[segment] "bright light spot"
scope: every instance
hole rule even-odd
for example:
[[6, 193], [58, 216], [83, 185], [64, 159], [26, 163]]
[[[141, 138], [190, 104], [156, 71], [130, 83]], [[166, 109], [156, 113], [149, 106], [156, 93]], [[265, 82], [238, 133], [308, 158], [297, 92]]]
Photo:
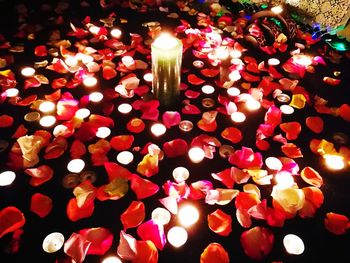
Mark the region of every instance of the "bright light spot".
[[101, 263], [122, 263], [122, 261], [120, 260], [121, 259], [115, 256], [110, 256], [108, 257], [104, 259], [103, 259]]
[[96, 136], [96, 137], [101, 138], [103, 139], [108, 137], [111, 133], [111, 132], [110, 128], [106, 127], [100, 127], [97, 129]]
[[179, 123], [179, 127], [182, 131], [187, 132], [191, 131], [193, 128], [193, 123], [191, 121], [187, 120], [184, 120]]
[[282, 6], [274, 6], [276, 7], [272, 7], [271, 10], [271, 11], [276, 14], [280, 14], [284, 11], [283, 10]]
[[21, 74], [26, 77], [29, 77], [34, 75], [35, 73], [35, 69], [31, 67], [26, 67], [21, 70]]
[[239, 89], [235, 87], [230, 87], [232, 88], [227, 89], [227, 94], [230, 96], [234, 96], [232, 97], [240, 95], [240, 91]]
[[152, 211], [151, 217], [154, 222], [159, 225], [165, 225], [169, 223], [171, 218], [170, 212], [167, 210], [163, 208], [158, 207]]
[[239, 123], [241, 123], [245, 121], [246, 119], [246, 117], [244, 113], [240, 112], [235, 112], [231, 114], [231, 118], [234, 122]]
[[93, 102], [100, 102], [103, 98], [103, 94], [100, 92], [94, 92], [90, 94], [89, 95], [89, 100]]
[[46, 101], [42, 102], [39, 106], [39, 111], [44, 112], [42, 113], [47, 113], [52, 112], [55, 108], [56, 104], [50, 101]]
[[121, 58], [123, 64], [127, 67], [133, 66], [135, 63], [134, 59], [130, 56], [124, 56], [123, 58], [122, 56], [122, 60]]
[[293, 176], [289, 173], [285, 171], [281, 171], [275, 175], [275, 180], [278, 186], [282, 188], [289, 188], [293, 186], [294, 184], [294, 180]]
[[98, 81], [97, 80], [95, 77], [85, 77], [83, 81], [83, 84], [87, 87], [92, 87], [96, 85]]
[[0, 186], [6, 186], [11, 185], [14, 180], [15, 180], [16, 174], [14, 172], [10, 171], [5, 171], [1, 173], [0, 174]]
[[75, 114], [75, 118], [76, 117], [80, 119], [83, 119], [89, 116], [90, 114], [90, 110], [85, 108], [80, 108], [82, 109], [77, 110]]
[[127, 103], [122, 103], [124, 104], [120, 104], [118, 107], [118, 111], [121, 113], [126, 114], [131, 112], [132, 108], [132, 106], [131, 105]]
[[174, 179], [177, 183], [180, 183], [188, 179], [189, 177], [189, 172], [187, 168], [183, 167], [177, 167], [173, 170], [172, 174]]
[[312, 63], [312, 58], [310, 56], [304, 55], [294, 55], [293, 58], [293, 62], [299, 65], [306, 67], [310, 66]]
[[292, 234], [289, 234], [285, 236], [283, 240], [283, 244], [286, 250], [289, 254], [298, 255], [299, 255], [303, 253], [305, 249], [304, 243], [301, 238], [296, 235]]
[[280, 60], [276, 58], [270, 58], [268, 61], [268, 65], [272, 66], [276, 66], [280, 64]]
[[193, 163], [197, 163], [201, 162], [204, 158], [205, 157], [205, 153], [202, 148], [196, 147], [194, 147], [190, 149], [188, 153], [189, 157]]
[[325, 160], [325, 163], [329, 169], [334, 170], [340, 170], [344, 168], [345, 166], [344, 157], [339, 155], [326, 154], [324, 155], [323, 156]]
[[227, 48], [225, 47], [220, 47], [215, 50], [215, 55], [216, 55], [218, 59], [223, 60], [227, 59], [230, 55], [230, 54]]
[[168, 231], [167, 236], [168, 241], [172, 246], [176, 247], [180, 247], [186, 243], [188, 236], [187, 232], [184, 228], [176, 226], [174, 227], [173, 227]]
[[43, 116], [40, 120], [39, 122], [41, 126], [46, 127], [50, 127], [55, 124], [56, 120], [57, 119], [53, 116]]
[[236, 70], [232, 71], [229, 75], [229, 79], [232, 81], [236, 81], [240, 79], [241, 77], [241, 76], [238, 70]]
[[153, 74], [151, 73], [146, 73], [143, 77], [145, 81], [150, 82], [154, 81], [153, 80]]
[[92, 56], [86, 55], [83, 54], [81, 57], [81, 59], [84, 64], [88, 64], [94, 61], [94, 58]]
[[79, 173], [83, 170], [85, 166], [85, 162], [83, 160], [79, 159], [74, 159], [70, 161], [67, 166], [68, 171], [72, 173]]
[[265, 159], [265, 163], [267, 167], [271, 170], [276, 170], [278, 171], [282, 169], [283, 165], [281, 161], [279, 159], [275, 157], [269, 157]]
[[100, 29], [99, 27], [95, 26], [91, 26], [89, 29], [90, 32], [95, 35], [99, 33]]
[[201, 89], [204, 94], [211, 94], [215, 92], [215, 88], [213, 86], [209, 85], [204, 85]]
[[66, 65], [68, 65], [70, 67], [76, 66], [78, 64], [78, 60], [77, 58], [73, 56], [70, 56], [66, 58], [65, 61]]
[[232, 50], [230, 54], [231, 57], [234, 58], [239, 58], [243, 55], [242, 54], [241, 52], [236, 50]]
[[122, 164], [125, 165], [127, 165], [131, 163], [132, 162], [134, 157], [132, 153], [128, 151], [124, 151], [120, 152], [117, 156], [117, 161]]
[[43, 250], [48, 253], [53, 253], [59, 250], [60, 250], [64, 243], [64, 235], [58, 232], [54, 232], [48, 235], [47, 235], [43, 241], [42, 246]]
[[165, 134], [166, 130], [166, 129], [165, 125], [158, 123], [151, 125], [151, 131], [153, 135], [157, 136], [157, 137], [162, 135]]
[[115, 28], [111, 30], [110, 33], [113, 38], [120, 38], [122, 34], [122, 31], [119, 29]]
[[199, 218], [199, 213], [197, 209], [197, 208], [192, 205], [186, 205], [181, 207], [178, 213], [178, 218], [182, 226], [183, 225], [185, 227], [191, 226], [197, 222]]
[[282, 105], [281, 104], [280, 109], [283, 114], [289, 115], [294, 113], [294, 108], [292, 106], [288, 105]]
[[4, 92], [6, 92], [6, 96], [9, 97], [15, 97], [19, 94], [19, 90], [16, 88], [12, 88], [8, 89]]
[[248, 110], [253, 111], [260, 109], [261, 105], [262, 104], [258, 101], [252, 98], [250, 100], [249, 98], [246, 102], [246, 106]]
[[156, 38], [152, 45], [157, 48], [165, 50], [169, 50], [172, 49], [178, 45], [178, 40], [174, 37], [169, 34], [165, 33], [161, 33], [159, 37]]

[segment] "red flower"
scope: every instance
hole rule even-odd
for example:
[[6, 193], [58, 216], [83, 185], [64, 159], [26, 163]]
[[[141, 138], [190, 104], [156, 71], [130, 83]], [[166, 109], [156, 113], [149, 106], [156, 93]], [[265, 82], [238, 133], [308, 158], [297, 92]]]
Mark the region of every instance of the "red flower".
[[144, 221], [145, 217], [145, 207], [143, 202], [139, 201], [132, 201], [132, 202], [129, 206], [123, 213], [121, 216], [121, 221], [124, 227], [124, 230], [135, 227], [139, 225]]
[[306, 125], [309, 129], [315, 133], [321, 133], [323, 130], [324, 126], [324, 122], [322, 118], [317, 116], [311, 116], [306, 118]]
[[6, 234], [14, 231], [22, 227], [25, 223], [25, 218], [22, 212], [17, 208], [13, 206], [3, 208], [0, 212], [0, 238], [1, 238]]
[[88, 255], [103, 255], [109, 250], [112, 245], [113, 239], [113, 234], [107, 229], [102, 227], [98, 227], [96, 228], [89, 228], [80, 230], [79, 233], [81, 235], [82, 239], [87, 241], [91, 243], [86, 253]]
[[46, 217], [51, 211], [52, 209], [52, 199], [45, 195], [38, 193], [36, 193], [31, 197], [31, 201], [30, 210], [42, 218]]
[[225, 249], [220, 244], [216, 243], [210, 243], [204, 250], [201, 255], [200, 258], [200, 263], [229, 263], [230, 261], [229, 256]]
[[208, 215], [207, 219], [209, 228], [214, 232], [222, 236], [227, 236], [231, 233], [232, 229], [232, 220], [231, 216], [225, 213], [222, 210], [218, 209], [212, 213]]
[[284, 123], [280, 124], [280, 129], [286, 133], [286, 138], [289, 140], [293, 140], [297, 139], [299, 134], [301, 131], [301, 127], [300, 123], [296, 122], [286, 122], [288, 123]]
[[122, 151], [130, 149], [134, 141], [134, 136], [132, 135], [117, 135], [119, 136], [115, 136], [111, 139], [110, 144], [113, 149], [117, 151]]
[[320, 188], [323, 184], [323, 180], [319, 173], [311, 167], [305, 167], [301, 172], [301, 176], [304, 181], [309, 184], [318, 188]]
[[12, 126], [14, 121], [13, 117], [12, 117], [8, 115], [4, 114], [5, 115], [1, 115], [0, 118], [0, 128], [12, 127], [10, 126]]
[[161, 250], [165, 247], [166, 240], [163, 227], [162, 225], [159, 225], [153, 222], [153, 220], [150, 220], [140, 225], [137, 229], [137, 233], [140, 237], [142, 240], [147, 241], [147, 240], [152, 241], [155, 246], [159, 249]]
[[326, 217], [324, 221], [325, 226], [328, 231], [336, 235], [341, 235], [346, 233], [346, 230], [350, 228], [350, 225], [349, 220], [346, 216], [339, 214], [331, 212], [326, 214]]
[[163, 146], [163, 150], [166, 156], [170, 158], [174, 158], [176, 157], [185, 155], [188, 151], [188, 146], [186, 141], [182, 139], [174, 139], [174, 140], [167, 142], [165, 142]]
[[135, 193], [137, 197], [137, 199], [143, 199], [153, 195], [158, 192], [159, 188], [157, 184], [155, 184], [150, 181], [146, 179], [144, 179], [135, 174], [133, 174], [131, 178], [131, 188]]

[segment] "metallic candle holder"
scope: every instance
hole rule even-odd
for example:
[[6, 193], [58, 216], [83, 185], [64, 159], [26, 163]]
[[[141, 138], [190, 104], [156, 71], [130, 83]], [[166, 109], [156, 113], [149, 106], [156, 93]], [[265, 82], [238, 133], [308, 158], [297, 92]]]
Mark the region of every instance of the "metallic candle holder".
[[166, 107], [176, 105], [179, 101], [181, 77], [182, 52], [183, 48], [182, 42], [178, 39], [168, 34], [163, 33], [155, 39], [151, 46], [152, 66], [153, 81], [152, 83], [153, 93], [155, 97], [159, 100], [161, 106]]

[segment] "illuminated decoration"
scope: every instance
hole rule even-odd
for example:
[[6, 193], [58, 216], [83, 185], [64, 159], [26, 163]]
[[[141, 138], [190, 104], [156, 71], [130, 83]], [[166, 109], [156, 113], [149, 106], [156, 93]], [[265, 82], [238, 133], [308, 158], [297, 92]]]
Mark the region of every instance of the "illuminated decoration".
[[119, 29], [115, 28], [111, 30], [110, 33], [113, 38], [120, 38], [122, 34], [122, 31]]
[[120, 113], [127, 114], [131, 112], [132, 108], [132, 106], [131, 105], [127, 103], [122, 103], [124, 104], [120, 104], [118, 107], [118, 110]]
[[52, 112], [55, 108], [56, 104], [50, 101], [46, 101], [42, 102], [39, 106], [39, 111], [44, 112], [42, 113], [47, 113]]
[[192, 205], [185, 205], [181, 207], [178, 212], [178, 218], [181, 225], [185, 227], [188, 227], [194, 224], [198, 221], [199, 217], [199, 213], [197, 209], [197, 208]]
[[243, 55], [242, 54], [241, 52], [236, 50], [232, 50], [230, 53], [230, 56], [233, 58], [239, 58]]
[[108, 137], [111, 133], [111, 132], [110, 128], [106, 127], [100, 127], [97, 129], [96, 136], [96, 137], [101, 138], [103, 139]]
[[272, 58], [268, 59], [268, 65], [272, 66], [276, 66], [280, 64], [280, 60], [276, 58]]
[[282, 169], [283, 166], [281, 161], [278, 158], [274, 157], [269, 157], [265, 159], [265, 163], [268, 168], [272, 170], [277, 170], [277, 171]]
[[280, 111], [281, 110], [283, 114], [288, 115], [293, 114], [294, 112], [294, 108], [288, 105], [281, 105], [280, 107]]
[[275, 176], [275, 180], [278, 186], [278, 187], [283, 188], [288, 188], [293, 186], [294, 184], [294, 180], [293, 176], [289, 173], [284, 171], [280, 171], [282, 172], [278, 172]]
[[78, 60], [77, 58], [73, 56], [70, 56], [66, 58], [65, 61], [66, 65], [72, 67], [77, 65], [78, 64]]
[[85, 108], [81, 108], [75, 112], [75, 117], [81, 119], [83, 119], [89, 116], [90, 114], [90, 110]]
[[123, 151], [119, 153], [116, 158], [118, 162], [124, 165], [128, 165], [129, 164], [133, 161], [134, 157], [132, 153], [128, 151]]
[[240, 112], [235, 112], [231, 114], [231, 118], [234, 122], [239, 123], [241, 123], [245, 121], [246, 119], [246, 117], [244, 113]]
[[89, 99], [91, 102], [95, 102], [96, 103], [102, 101], [104, 96], [103, 95], [101, 92], [94, 92], [90, 94], [89, 95]]
[[235, 87], [230, 87], [232, 88], [227, 89], [227, 94], [234, 97], [240, 95], [240, 91], [239, 89]]
[[90, 26], [89, 29], [90, 32], [95, 35], [99, 33], [100, 29], [99, 27], [92, 25], [94, 26]]
[[133, 57], [129, 56], [126, 56], [122, 57], [122, 63], [128, 68], [129, 68], [135, 65], [135, 61], [134, 61]]
[[200, 148], [198, 147], [194, 147], [190, 149], [188, 153], [190, 160], [194, 163], [198, 163], [202, 161], [204, 159], [205, 155], [204, 151]]
[[65, 240], [63, 234], [62, 234], [58, 232], [54, 232], [48, 235], [47, 235], [43, 241], [42, 246], [43, 250], [48, 253], [52, 253], [56, 252], [61, 249], [63, 245]]
[[5, 171], [1, 173], [0, 174], [0, 186], [7, 186], [12, 184], [16, 177], [16, 174], [12, 171]]
[[215, 92], [215, 88], [213, 86], [209, 85], [206, 85], [201, 88], [201, 89], [204, 94], [208, 94], [208, 95], [213, 93]]
[[151, 217], [154, 222], [159, 225], [165, 225], [169, 223], [171, 219], [171, 215], [169, 211], [163, 208], [159, 207], [152, 211]]
[[47, 116], [43, 116], [39, 121], [40, 125], [43, 127], [50, 127], [55, 124], [56, 120], [55, 116], [50, 116], [51, 115]]
[[241, 76], [238, 70], [236, 70], [232, 71], [229, 75], [229, 79], [232, 81], [236, 81], [240, 79], [241, 77]]
[[115, 256], [110, 256], [108, 257], [104, 259], [103, 259], [101, 263], [122, 263], [121, 259], [119, 257]]
[[276, 14], [280, 14], [284, 11], [283, 10], [282, 6], [275, 6], [271, 8], [271, 11]]
[[246, 104], [247, 109], [251, 111], [254, 111], [260, 109], [261, 105], [262, 104], [258, 101], [252, 98], [250, 99], [248, 99], [245, 104]]
[[165, 125], [164, 125], [160, 123], [156, 123], [151, 126], [151, 131], [153, 135], [157, 136], [157, 137], [162, 135], [165, 134], [166, 130], [166, 129]]
[[192, 122], [187, 120], [184, 120], [179, 123], [179, 127], [182, 131], [187, 132], [191, 131], [193, 128], [193, 124]]
[[171, 245], [175, 247], [179, 247], [183, 246], [186, 242], [188, 238], [188, 234], [186, 230], [182, 227], [174, 226], [176, 227], [173, 227], [168, 231], [167, 236], [168, 241]]
[[310, 56], [306, 55], [294, 55], [293, 58], [293, 62], [301, 66], [307, 67], [311, 65], [312, 63], [312, 58]]
[[81, 159], [74, 159], [70, 161], [67, 165], [67, 170], [70, 172], [75, 173], [79, 173], [83, 170], [85, 166], [85, 162]]
[[188, 179], [190, 174], [189, 173], [188, 169], [184, 167], [177, 167], [173, 170], [172, 174], [174, 179], [177, 183], [180, 183], [187, 180]]
[[19, 93], [19, 90], [16, 88], [11, 88], [9, 89], [8, 89], [4, 92], [6, 92], [6, 96], [10, 98], [12, 97], [16, 97]]
[[153, 80], [153, 74], [151, 73], [146, 73], [143, 77], [145, 81], [150, 82], [154, 81]]
[[324, 160], [327, 167], [332, 170], [342, 170], [345, 166], [344, 157], [340, 155], [332, 154], [327, 154], [323, 155]]
[[26, 77], [30, 77], [34, 75], [35, 73], [35, 69], [31, 67], [26, 67], [21, 70], [21, 74]]
[[283, 244], [286, 250], [289, 254], [296, 255], [300, 255], [304, 252], [305, 248], [304, 242], [303, 242], [301, 238], [296, 235], [292, 234], [287, 234], [283, 239]]
[[98, 81], [97, 80], [95, 77], [85, 77], [83, 80], [83, 84], [87, 87], [92, 87], [96, 85]]

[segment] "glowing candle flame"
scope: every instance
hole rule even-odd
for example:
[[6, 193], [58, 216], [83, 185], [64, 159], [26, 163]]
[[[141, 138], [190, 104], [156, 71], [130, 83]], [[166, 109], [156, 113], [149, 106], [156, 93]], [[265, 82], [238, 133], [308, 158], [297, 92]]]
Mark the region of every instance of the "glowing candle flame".
[[283, 240], [283, 244], [286, 250], [289, 254], [298, 255], [299, 255], [303, 253], [305, 249], [304, 243], [301, 238], [296, 235], [292, 234], [289, 234], [285, 236]]
[[189, 157], [193, 163], [197, 163], [201, 162], [204, 158], [205, 157], [205, 153], [204, 153], [203, 149], [202, 149], [198, 147], [194, 147], [190, 149], [188, 153]]
[[178, 218], [182, 226], [187, 227], [188, 227], [194, 224], [198, 221], [199, 217], [199, 213], [197, 209], [197, 208], [192, 205], [186, 205], [181, 207], [178, 213]]
[[188, 236], [187, 232], [184, 228], [176, 226], [174, 227], [173, 227], [168, 231], [167, 236], [168, 241], [172, 246], [176, 247], [180, 247], [185, 244], [188, 238]]

